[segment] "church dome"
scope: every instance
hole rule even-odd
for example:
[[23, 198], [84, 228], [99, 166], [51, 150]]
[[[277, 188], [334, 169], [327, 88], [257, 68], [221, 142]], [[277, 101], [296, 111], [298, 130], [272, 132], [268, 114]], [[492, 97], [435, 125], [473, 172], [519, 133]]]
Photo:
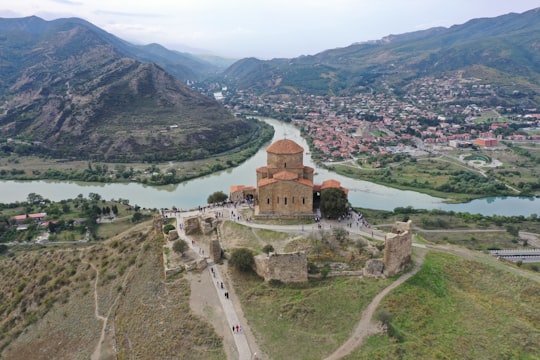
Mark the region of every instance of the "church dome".
[[303, 153], [304, 149], [294, 141], [287, 139], [283, 139], [277, 141], [273, 143], [268, 147], [266, 151], [270, 153], [281, 155]]

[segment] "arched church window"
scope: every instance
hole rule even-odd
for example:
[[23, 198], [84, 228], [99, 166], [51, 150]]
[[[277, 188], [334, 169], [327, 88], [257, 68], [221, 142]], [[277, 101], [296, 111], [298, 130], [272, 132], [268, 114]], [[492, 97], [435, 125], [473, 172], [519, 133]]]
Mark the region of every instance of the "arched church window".
[[287, 166], [286, 161], [284, 164], [284, 168], [288, 167]]
[[270, 204], [270, 198], [267, 198], [267, 204]]
[[287, 197], [285, 197], [284, 200], [284, 204], [287, 205]]
[[302, 197], [302, 204], [305, 204], [305, 197]]

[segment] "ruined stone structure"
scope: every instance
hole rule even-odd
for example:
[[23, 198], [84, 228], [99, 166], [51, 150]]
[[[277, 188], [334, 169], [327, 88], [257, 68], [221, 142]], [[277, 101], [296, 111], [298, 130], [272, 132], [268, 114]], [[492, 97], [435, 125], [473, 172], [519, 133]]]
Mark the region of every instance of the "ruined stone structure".
[[396, 222], [392, 229], [392, 232], [387, 234], [385, 238], [384, 259], [384, 275], [388, 276], [392, 276], [401, 272], [404, 271], [411, 261], [412, 247], [412, 221], [410, 220], [407, 222]]
[[265, 281], [278, 280], [285, 283], [296, 282], [305, 282], [308, 280], [307, 261], [307, 256], [305, 252], [297, 252], [295, 253], [285, 253], [281, 254], [273, 253], [255, 256], [255, 270], [258, 275], [264, 278]]
[[179, 235], [177, 230], [170, 230], [167, 235], [167, 240], [170, 241], [174, 241], [178, 239], [179, 239]]
[[364, 266], [363, 270], [363, 274], [364, 276], [373, 277], [381, 276], [383, 275], [384, 263], [382, 259], [371, 259], [366, 262], [365, 268]]
[[218, 226], [218, 221], [214, 214], [207, 213], [209, 214], [201, 214], [189, 217], [184, 218], [184, 230], [186, 235], [199, 234], [208, 234], [214, 230]]
[[163, 220], [163, 216], [159, 214], [155, 214], [153, 218], [153, 226], [154, 232], [158, 234], [161, 233], [162, 233]]
[[210, 253], [210, 257], [215, 263], [219, 263], [221, 261], [222, 249], [220, 243], [218, 239], [215, 239], [210, 242], [209, 249]]

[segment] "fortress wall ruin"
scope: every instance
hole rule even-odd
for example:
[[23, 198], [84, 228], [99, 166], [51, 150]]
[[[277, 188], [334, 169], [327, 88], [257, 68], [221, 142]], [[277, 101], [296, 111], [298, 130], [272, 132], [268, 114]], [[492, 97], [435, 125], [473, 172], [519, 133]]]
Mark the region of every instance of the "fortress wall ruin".
[[259, 255], [255, 257], [255, 270], [258, 275], [264, 278], [265, 281], [278, 280], [285, 283], [296, 282], [305, 282], [308, 280], [307, 265], [307, 255], [303, 252], [298, 252], [294, 253], [288, 253], [280, 254], [274, 253]]
[[386, 235], [384, 253], [384, 274], [387, 276], [392, 276], [404, 271], [411, 261], [412, 247], [412, 221], [410, 220], [407, 222], [396, 222], [392, 229], [392, 232]]

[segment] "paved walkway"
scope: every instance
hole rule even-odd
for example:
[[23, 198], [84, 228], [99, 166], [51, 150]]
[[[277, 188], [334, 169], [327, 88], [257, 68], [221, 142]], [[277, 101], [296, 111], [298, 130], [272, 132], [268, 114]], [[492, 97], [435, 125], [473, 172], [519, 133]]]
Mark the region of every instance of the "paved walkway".
[[[223, 311], [229, 324], [229, 329], [233, 334], [234, 339], [238, 353], [238, 360], [252, 360], [256, 354], [252, 354], [247, 338], [235, 309], [232, 301], [224, 295], [229, 292], [223, 281], [223, 278], [218, 268], [208, 256], [209, 251], [198, 244], [193, 242], [185, 233], [181, 224], [183, 224], [183, 217], [187, 217], [199, 214], [199, 211], [190, 211], [192, 212], [175, 213], [177, 224], [177, 230], [182, 239], [186, 239], [188, 246], [201, 256], [206, 259], [208, 265], [207, 270], [213, 279], [213, 283]], [[214, 210], [224, 211], [221, 208]]]

